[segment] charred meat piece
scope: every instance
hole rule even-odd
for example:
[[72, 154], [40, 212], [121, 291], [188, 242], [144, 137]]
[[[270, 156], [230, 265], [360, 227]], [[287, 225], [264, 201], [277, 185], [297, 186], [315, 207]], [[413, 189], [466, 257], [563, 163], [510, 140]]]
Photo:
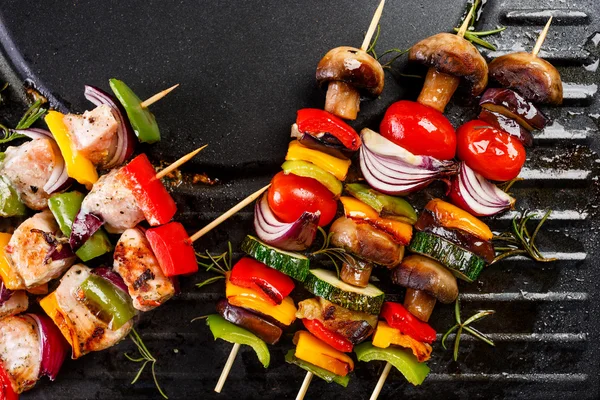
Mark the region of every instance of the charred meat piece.
[[72, 358], [74, 359], [93, 351], [100, 351], [115, 345], [128, 334], [133, 325], [133, 320], [129, 321], [116, 331], [109, 329], [107, 324], [92, 313], [85, 304], [77, 296], [78, 290], [84, 281], [90, 276], [91, 270], [83, 264], [76, 264], [68, 270], [61, 280], [56, 292], [56, 300], [60, 310], [65, 315], [51, 316], [54, 321], [71, 321], [59, 327], [63, 333], [67, 332], [69, 337], [67, 339], [72, 345], [73, 351]]
[[377, 316], [362, 312], [348, 310], [320, 297], [316, 297], [299, 302], [296, 317], [300, 319], [316, 319], [320, 321], [326, 329], [337, 333], [343, 336], [354, 344], [360, 343], [366, 339], [373, 333], [377, 323]]
[[115, 248], [114, 255], [114, 269], [123, 279], [128, 288], [129, 294], [132, 298], [134, 307], [141, 311], [148, 311], [164, 303], [175, 294], [175, 287], [172, 280], [165, 276], [143, 232], [138, 228], [132, 228], [125, 231], [121, 236]]
[[27, 289], [42, 285], [62, 275], [75, 261], [75, 257], [57, 258], [52, 256], [68, 249], [68, 243], [62, 234], [50, 210], [45, 210], [24, 221], [15, 231], [5, 249], [7, 257], [13, 270], [21, 279], [23, 283], [23, 289]]
[[498, 57], [489, 64], [489, 74], [490, 80], [497, 82], [500, 86], [512, 89], [516, 91], [526, 99], [533, 102], [546, 104], [560, 105], [563, 100], [563, 87], [560, 75], [556, 68], [548, 62], [532, 54], [525, 52], [517, 52]]
[[5, 153], [5, 158], [0, 168], [0, 174], [6, 177], [11, 183], [19, 195], [22, 202], [28, 207], [34, 210], [42, 210], [47, 208], [47, 201], [50, 195], [44, 191], [43, 188], [50, 178], [55, 167], [57, 158], [62, 157], [61, 153], [54, 141], [47, 139], [36, 139], [15, 147], [8, 147]]
[[436, 221], [434, 216], [429, 210], [425, 209], [420, 213], [418, 221], [415, 225], [415, 229], [419, 231], [431, 233], [441, 237], [451, 242], [464, 249], [469, 251], [482, 258], [488, 264], [492, 262], [495, 257], [495, 252], [492, 243], [481, 239], [465, 231], [458, 229], [451, 229], [443, 227]]
[[228, 321], [245, 329], [253, 333], [268, 344], [274, 345], [279, 341], [283, 331], [280, 327], [241, 307], [231, 305], [225, 298], [218, 301], [216, 306], [217, 312], [221, 315]]
[[33, 387], [39, 378], [41, 358], [41, 347], [36, 325], [32, 318], [25, 316], [12, 316], [0, 320], [0, 362], [10, 378], [13, 389], [16, 393], [21, 393]]
[[335, 247], [340, 247], [362, 259], [373, 263], [390, 267], [394, 266], [400, 263], [404, 255], [404, 247], [394, 242], [392, 238], [387, 234], [375, 228], [368, 224], [363, 224], [357, 223], [351, 219], [344, 217], [339, 217], [332, 225], [330, 229], [331, 239], [331, 244]]
[[112, 113], [111, 108], [107, 105], [103, 104], [90, 111], [85, 111], [83, 115], [75, 114], [67, 114], [64, 118], [64, 122], [69, 131], [69, 135], [76, 150], [93, 163], [101, 168], [105, 166], [111, 159], [117, 149], [117, 135], [118, 123]]
[[126, 184], [125, 178], [121, 170], [114, 170], [104, 175], [94, 184], [92, 189], [84, 199], [82, 205], [80, 212], [93, 214], [98, 216], [104, 220], [106, 230], [111, 233], [121, 233], [128, 229], [133, 228], [139, 223], [144, 220], [144, 215], [142, 211], [138, 206], [132, 193]]

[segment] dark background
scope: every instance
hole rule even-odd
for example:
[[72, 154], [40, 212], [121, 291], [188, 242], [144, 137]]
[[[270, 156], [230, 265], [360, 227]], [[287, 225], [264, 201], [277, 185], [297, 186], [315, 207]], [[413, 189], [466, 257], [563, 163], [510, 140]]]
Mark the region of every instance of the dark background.
[[[323, 107], [324, 95], [313, 80], [316, 64], [329, 49], [342, 45], [359, 46], [378, 1], [61, 1], [3, 0], [0, 6], [0, 76], [11, 84], [8, 95], [12, 102], [0, 107], [0, 122], [12, 122], [25, 110], [22, 83], [27, 80], [50, 99], [55, 108], [77, 112], [90, 108], [83, 95], [83, 85], [90, 84], [106, 89], [111, 76], [124, 80], [143, 98], [179, 82], [180, 88], [152, 107], [163, 133], [163, 141], [146, 149], [156, 162], [171, 161], [206, 142], [210, 146], [184, 168], [184, 182], [172, 189], [180, 210], [178, 217], [192, 233], [268, 181], [284, 159], [291, 124], [299, 107]], [[433, 373], [420, 388], [411, 387], [397, 372], [392, 372], [379, 398], [451, 398], [594, 399], [599, 397], [599, 330], [598, 243], [599, 162], [597, 74], [600, 4], [593, 0], [560, 1], [506, 0], [489, 2], [476, 28], [489, 30], [499, 24], [509, 26], [505, 32], [490, 39], [499, 52], [482, 51], [488, 59], [506, 52], [531, 49], [549, 14], [556, 17], [541, 55], [559, 67], [565, 83], [565, 107], [545, 110], [556, 122], [536, 137], [536, 147], [529, 151], [525, 182], [517, 184], [513, 192], [518, 198], [517, 209], [555, 210], [540, 240], [543, 248], [560, 257], [558, 262], [542, 265], [519, 259], [501, 263], [484, 272], [478, 282], [461, 286], [465, 317], [480, 309], [494, 308], [498, 313], [477, 325], [495, 340], [496, 348], [465, 338], [458, 363], [437, 343], [430, 364]], [[207, 278], [206, 273], [182, 279], [183, 294], [156, 310], [141, 316], [137, 329], [157, 359], [157, 377], [170, 398], [294, 398], [305, 372], [282, 361], [291, 344], [291, 334], [271, 350], [271, 367], [264, 371], [250, 348], [242, 348], [220, 397], [212, 391], [232, 345], [221, 341], [214, 342], [203, 322], [189, 323], [192, 318], [213, 312], [215, 300], [224, 292], [221, 284], [197, 290], [193, 284]], [[159, 398], [148, 370], [134, 387], [129, 384], [139, 367], [126, 360], [122, 353], [136, 350], [129, 339], [112, 348], [65, 364], [56, 383], [43, 379], [24, 399]], [[378, 53], [391, 48], [405, 49], [421, 38], [456, 27], [465, 9], [463, 1], [387, 1], [382, 18]], [[424, 73], [419, 69], [406, 69], [402, 60], [386, 76], [386, 87], [380, 99], [362, 103], [360, 117], [354, 127], [376, 127], [386, 106], [401, 98], [415, 99], [422, 80], [400, 76], [400, 72]], [[358, 364], [348, 389], [314, 379], [306, 398], [368, 398], [383, 367], [383, 363]], [[222, 251], [229, 239], [236, 247], [253, 226], [251, 208], [236, 215], [197, 244], [197, 250]], [[467, 100], [458, 98], [446, 110], [455, 127], [474, 116], [478, 109]], [[438, 306], [430, 323], [441, 333], [453, 323], [452, 306]], [[391, 299], [402, 299], [402, 289], [389, 286], [385, 271], [376, 272]], [[430, 196], [442, 194], [441, 184], [410, 198], [419, 206]], [[198, 172], [220, 180], [216, 186], [193, 184], [191, 178]], [[503, 215], [491, 222], [493, 229], [504, 229], [512, 215]]]

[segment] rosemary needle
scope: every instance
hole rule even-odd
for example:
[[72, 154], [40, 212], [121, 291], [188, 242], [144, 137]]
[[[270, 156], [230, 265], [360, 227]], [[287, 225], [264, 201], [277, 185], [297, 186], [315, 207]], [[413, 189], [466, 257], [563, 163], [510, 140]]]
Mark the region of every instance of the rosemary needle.
[[218, 274], [217, 276], [211, 277], [197, 284], [196, 287], [201, 288], [207, 285], [209, 285], [221, 279], [224, 279], [226, 274], [232, 269], [232, 256], [233, 252], [231, 242], [229, 242], [227, 251], [219, 255], [213, 256], [207, 250], [205, 254], [200, 253], [196, 253], [196, 256], [203, 261], [198, 261], [198, 265], [202, 266], [208, 272], [214, 272]]
[[136, 346], [141, 357], [137, 358], [133, 358], [128, 353], [124, 353], [125, 357], [131, 361], [137, 363], [142, 363], [141, 367], [131, 383], [132, 385], [136, 383], [139, 379], [146, 366], [150, 363], [151, 365], [151, 371], [155, 385], [157, 389], [163, 398], [168, 399], [168, 396], [164, 393], [159, 384], [156, 376], [155, 367], [157, 360], [150, 352], [135, 329], [133, 327], [129, 335], [129, 336]]

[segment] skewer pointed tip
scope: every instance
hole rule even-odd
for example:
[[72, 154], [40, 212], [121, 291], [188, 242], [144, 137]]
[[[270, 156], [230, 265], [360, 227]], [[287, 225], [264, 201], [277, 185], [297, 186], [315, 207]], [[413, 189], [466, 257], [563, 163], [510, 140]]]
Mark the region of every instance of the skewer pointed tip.
[[146, 108], [164, 97], [179, 86], [179, 84], [176, 84], [169, 88], [161, 91], [162, 92], [157, 93], [149, 98], [142, 102], [141, 105], [142, 108]]
[[537, 56], [544, 42], [550, 27], [553, 17], [554, 16], [550, 16], [545, 26], [540, 34], [532, 51], [532, 55]]
[[185, 155], [176, 161], [160, 171], [156, 175], [156, 179], [161, 179], [188, 161], [196, 155], [202, 150], [208, 146], [208, 143], [195, 150]]
[[385, 4], [385, 0], [382, 0], [376, 10], [373, 17], [361, 46], [361, 50], [365, 51], [369, 48], [371, 40], [376, 29], [382, 14], [383, 9]]
[[470, 9], [462, 24], [457, 33], [457, 36], [461, 37], [465, 37], [464, 36], [469, 26], [470, 21], [475, 11], [475, 2], [472, 7]]

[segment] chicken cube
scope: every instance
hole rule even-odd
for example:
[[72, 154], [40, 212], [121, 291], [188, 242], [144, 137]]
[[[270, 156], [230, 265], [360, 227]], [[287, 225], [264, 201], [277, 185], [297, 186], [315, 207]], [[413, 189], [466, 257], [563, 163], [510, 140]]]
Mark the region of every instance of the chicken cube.
[[16, 393], [21, 393], [33, 387], [37, 381], [40, 373], [41, 354], [40, 347], [41, 349], [36, 323], [32, 318], [26, 315], [8, 317], [0, 320], [0, 362], [7, 373], [11, 381], [13, 389]]
[[20, 290], [12, 293], [9, 299], [4, 302], [5, 303], [0, 303], [0, 319], [2, 319], [9, 316], [16, 315], [27, 310], [29, 304], [27, 295], [25, 291]]

